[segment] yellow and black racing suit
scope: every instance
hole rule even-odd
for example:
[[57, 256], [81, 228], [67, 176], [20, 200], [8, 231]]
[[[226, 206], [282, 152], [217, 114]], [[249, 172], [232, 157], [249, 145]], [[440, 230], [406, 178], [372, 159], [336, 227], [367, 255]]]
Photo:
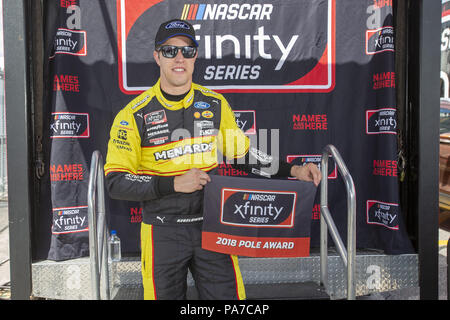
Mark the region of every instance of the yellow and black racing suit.
[[[173, 186], [174, 177], [185, 173], [193, 167], [213, 174], [221, 158], [246, 158], [248, 163], [241, 164], [239, 169], [268, 176], [289, 176], [290, 165], [283, 163], [275, 173], [266, 173], [263, 169], [272, 163], [273, 158], [251, 147], [249, 139], [237, 126], [233, 112], [223, 96], [197, 84], [192, 84], [191, 89], [181, 101], [169, 101], [164, 97], [158, 81], [154, 86], [137, 97], [118, 113], [112, 125], [105, 166], [106, 184], [111, 198], [133, 201], [141, 201], [143, 209], [143, 222], [141, 228], [142, 269], [144, 286], [144, 297], [150, 299], [185, 299], [187, 266], [194, 276], [199, 294], [201, 299], [244, 299], [245, 295], [243, 284], [236, 257], [208, 251], [201, 249], [201, 229], [203, 198], [203, 190], [190, 193], [176, 193]], [[256, 160], [253, 165], [248, 165], [251, 154]]]

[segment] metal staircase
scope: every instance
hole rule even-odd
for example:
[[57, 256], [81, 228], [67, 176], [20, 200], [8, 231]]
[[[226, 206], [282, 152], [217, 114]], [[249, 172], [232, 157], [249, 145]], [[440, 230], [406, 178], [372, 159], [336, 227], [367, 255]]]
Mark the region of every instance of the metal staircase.
[[[248, 299], [354, 299], [359, 295], [418, 286], [418, 258], [416, 254], [400, 255], [386, 255], [370, 251], [363, 251], [356, 253], [356, 197], [353, 181], [337, 149], [332, 145], [327, 145], [322, 152], [321, 171], [322, 175], [321, 192], [320, 252], [311, 251], [311, 256], [302, 258], [253, 258], [239, 257], [239, 263], [245, 286]], [[92, 156], [88, 196], [90, 257], [60, 262], [44, 261], [32, 264], [33, 286], [33, 296], [57, 299], [143, 299], [140, 257], [126, 257], [118, 262], [108, 262], [107, 229], [105, 212], [103, 160], [100, 152], [95, 151]], [[347, 239], [347, 246], [345, 246], [328, 209], [328, 159], [332, 156], [344, 181], [347, 191], [348, 220]], [[189, 273], [187, 299], [196, 299], [197, 295], [192, 277]], [[75, 273], [84, 280], [74, 285], [66, 279]], [[379, 280], [373, 284], [370, 280], [374, 266]], [[335, 248], [328, 248], [328, 231], [335, 244]]]

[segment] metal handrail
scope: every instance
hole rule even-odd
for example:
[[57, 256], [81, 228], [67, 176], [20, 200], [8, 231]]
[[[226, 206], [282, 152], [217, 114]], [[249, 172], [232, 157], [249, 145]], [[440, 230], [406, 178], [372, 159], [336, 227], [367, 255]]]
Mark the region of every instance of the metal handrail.
[[100, 151], [94, 151], [92, 155], [91, 162], [88, 192], [88, 208], [89, 230], [89, 247], [90, 257], [91, 285], [92, 299], [97, 300], [103, 299], [110, 300], [109, 280], [108, 259], [107, 234], [105, 207], [103, 159]]
[[[336, 148], [330, 144], [325, 147], [322, 154], [321, 163], [321, 171], [322, 175], [320, 204], [321, 208], [320, 231], [320, 244], [321, 284], [328, 287], [328, 226], [330, 229], [330, 234], [336, 246], [338, 252], [344, 263], [347, 268], [347, 300], [355, 300], [355, 270], [354, 266], [355, 262], [356, 246], [356, 194], [353, 180], [341, 156]], [[347, 207], [348, 211], [347, 232], [347, 249], [340, 236], [336, 226], [328, 208], [328, 161], [331, 154], [345, 183], [347, 194]]]

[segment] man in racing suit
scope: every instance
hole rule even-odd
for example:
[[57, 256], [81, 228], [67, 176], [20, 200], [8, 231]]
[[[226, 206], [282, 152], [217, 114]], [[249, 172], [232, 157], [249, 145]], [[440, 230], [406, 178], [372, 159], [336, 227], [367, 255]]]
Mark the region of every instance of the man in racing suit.
[[266, 176], [292, 176], [302, 180], [312, 181], [317, 185], [322, 177], [316, 165], [293, 166], [261, 152], [251, 146], [249, 140], [236, 124], [233, 112], [223, 96], [197, 84], [191, 83], [198, 46], [193, 28], [187, 21], [172, 20], [161, 24], [155, 39], [154, 59], [160, 67], [160, 78], [154, 86], [137, 97], [118, 113], [111, 128], [105, 167], [107, 189], [112, 198], [133, 201], [140, 201], [143, 207], [141, 233], [142, 272], [144, 289], [144, 299], [186, 299], [187, 270], [191, 270], [200, 299], [245, 299], [245, 291], [236, 256], [231, 256], [201, 249], [201, 230], [203, 198], [203, 188], [210, 180], [209, 174], [214, 173], [218, 165], [219, 155], [231, 159], [246, 159], [239, 164], [233, 164], [236, 168]]

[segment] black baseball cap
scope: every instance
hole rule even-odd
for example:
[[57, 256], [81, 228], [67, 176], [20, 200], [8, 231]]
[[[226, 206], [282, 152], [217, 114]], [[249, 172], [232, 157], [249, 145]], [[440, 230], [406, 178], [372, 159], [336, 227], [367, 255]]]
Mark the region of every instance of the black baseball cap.
[[174, 19], [169, 21], [162, 23], [159, 28], [155, 38], [155, 48], [157, 48], [170, 38], [176, 36], [185, 36], [191, 39], [196, 47], [198, 47], [198, 43], [195, 38], [195, 31], [192, 25], [188, 21], [178, 19]]

